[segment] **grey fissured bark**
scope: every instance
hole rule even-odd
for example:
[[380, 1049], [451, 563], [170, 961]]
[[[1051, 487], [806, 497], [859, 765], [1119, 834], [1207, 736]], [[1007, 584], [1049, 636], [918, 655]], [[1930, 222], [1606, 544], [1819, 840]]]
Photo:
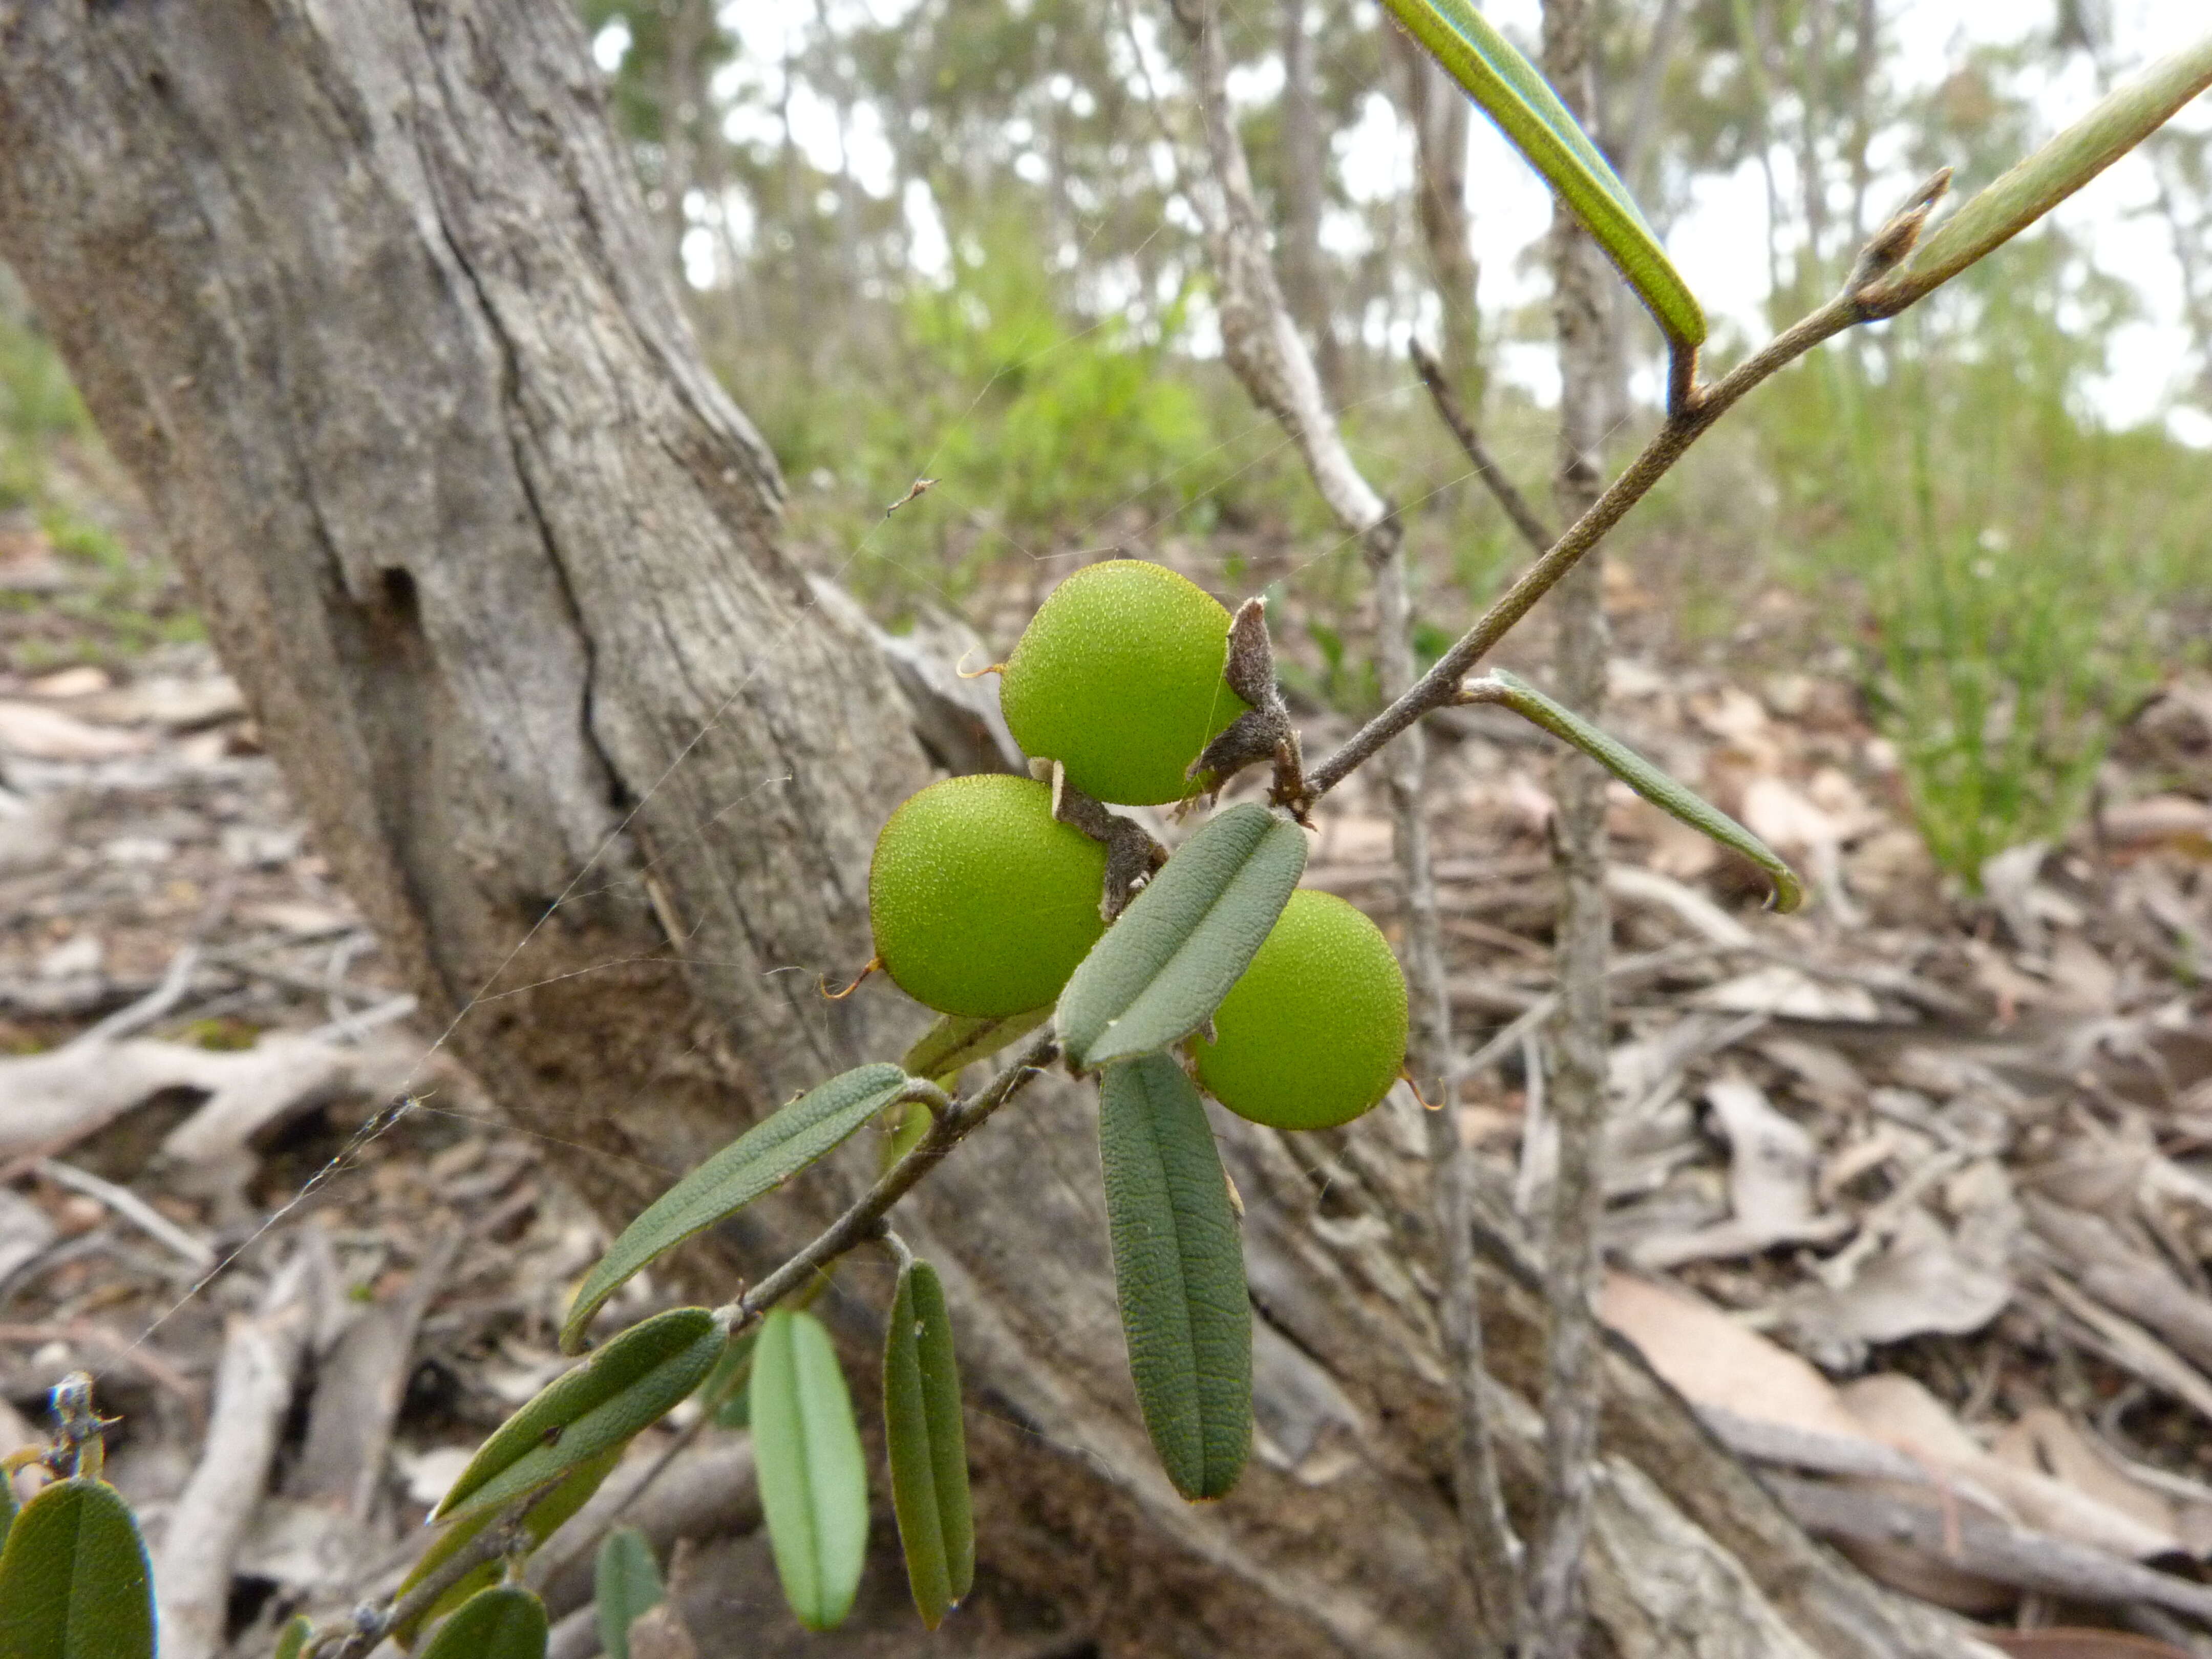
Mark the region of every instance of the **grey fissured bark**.
[[[202, 0], [191, 5], [0, 0], [0, 239], [115, 451], [138, 482], [334, 866], [456, 1051], [602, 1214], [617, 1223], [779, 1099], [856, 1059], [896, 1055], [914, 1018], [878, 986], [830, 1005], [815, 984], [866, 959], [865, 874], [874, 827], [928, 771], [884, 661], [779, 549], [780, 479], [767, 449], [698, 360], [603, 108], [580, 25], [557, 0]], [[965, 1628], [994, 1651], [1218, 1654], [1413, 1656], [1449, 1652], [1467, 1603], [1448, 1511], [1450, 1407], [1418, 1250], [1425, 1170], [1419, 1129], [1393, 1105], [1341, 1137], [1283, 1138], [1222, 1122], [1249, 1218], [1261, 1453], [1231, 1501], [1196, 1509], [1176, 1498], [1144, 1444], [1114, 1311], [1087, 1100], [1066, 1087], [1034, 1091], [907, 1200], [898, 1224], [945, 1277], [969, 1387], [985, 1603]], [[1823, 1652], [1951, 1654], [1953, 1643], [1817, 1556], [1649, 1381], [1610, 1443], [1644, 1528], [1723, 1533], [1765, 1583], [1733, 1643], [1709, 1620], [1642, 1632], [1645, 1595], [1608, 1626], [1621, 1652], [1711, 1656], [1756, 1651], [1761, 1629], [1851, 1629]], [[723, 1295], [808, 1237], [871, 1170], [875, 1148], [859, 1144], [678, 1258], [674, 1276], [696, 1295]], [[858, 1361], [876, 1337], [888, 1276], [856, 1259], [820, 1304]], [[1650, 1552], [1619, 1531], [1606, 1585], [1626, 1583]], [[905, 1626], [807, 1650], [872, 1652], [914, 1639]], [[1526, 1287], [1494, 1280], [1522, 1322], [1533, 1330]]]

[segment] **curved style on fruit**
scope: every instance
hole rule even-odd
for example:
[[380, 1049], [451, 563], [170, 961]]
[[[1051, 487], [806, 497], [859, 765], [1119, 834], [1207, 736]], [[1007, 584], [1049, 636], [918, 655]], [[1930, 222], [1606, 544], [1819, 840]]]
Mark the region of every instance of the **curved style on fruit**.
[[1178, 800], [1194, 789], [1184, 772], [1209, 742], [1249, 708], [1223, 681], [1231, 616], [1218, 601], [1183, 577], [1157, 564], [1125, 558], [1088, 566], [1059, 585], [1032, 618], [1004, 668], [1000, 702], [1010, 731], [1026, 754], [1060, 761], [1069, 784], [1103, 802], [1152, 805]]
[[896, 810], [879, 834], [870, 871], [869, 899], [877, 954], [894, 982], [916, 1000], [943, 1013], [1002, 1018], [1049, 1005], [1104, 928], [1099, 906], [1107, 855], [1104, 847], [1051, 817], [1051, 790], [1042, 782], [999, 774], [951, 778], [925, 787]]
[[1213, 1016], [1216, 1040], [1195, 1044], [1198, 1079], [1221, 1103], [1252, 1121], [1283, 1129], [1309, 1130], [1336, 1127], [1362, 1115], [1382, 1099], [1403, 1066], [1408, 1030], [1407, 995], [1403, 975], [1389, 945], [1376, 925], [1352, 905], [1330, 893], [1296, 890], [1267, 938]]

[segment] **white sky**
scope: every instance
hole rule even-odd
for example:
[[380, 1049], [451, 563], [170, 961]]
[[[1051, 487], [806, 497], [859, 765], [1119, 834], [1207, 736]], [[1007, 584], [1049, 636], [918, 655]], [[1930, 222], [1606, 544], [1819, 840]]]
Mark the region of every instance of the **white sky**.
[[[2177, 391], [2177, 367], [2186, 356], [2178, 270], [2162, 217], [2141, 212], [2153, 196], [2148, 165], [2130, 156], [2102, 175], [2059, 211], [2065, 223], [2092, 234], [2099, 264], [2129, 279], [2142, 295], [2144, 320], [2126, 325], [2114, 343], [2112, 373], [2092, 393], [2107, 421], [2126, 426], [2159, 416]], [[1669, 228], [1669, 252], [1719, 328], [1733, 327], [1748, 339], [1764, 337], [1767, 221], [1765, 186], [1756, 166], [1748, 164], [1734, 175], [1701, 179], [1692, 207]], [[1548, 191], [1486, 120], [1474, 121], [1468, 172], [1482, 308], [1493, 316], [1542, 296], [1541, 262], [1523, 257], [1542, 234], [1552, 210]], [[1882, 15], [1893, 46], [1887, 70], [1906, 89], [1933, 87], [1950, 74], [1972, 46], [2016, 40], [2053, 26], [2051, 0], [1886, 0]], [[793, 8], [744, 0], [724, 9], [744, 48], [723, 91], [745, 85], [769, 94], [733, 116], [732, 138], [781, 141], [781, 125], [760, 106], [779, 104], [787, 33], [805, 21]], [[1379, 89], [1334, 143], [1339, 176], [1355, 201], [1404, 190], [1412, 181], [1411, 137]], [[2109, 0], [2114, 66], [2123, 72], [2194, 39], [2212, 11], [2209, 0]], [[893, 188], [893, 155], [877, 111], [857, 111], [842, 136], [845, 161], [862, 186], [882, 197]], [[793, 136], [817, 166], [836, 168], [842, 144], [833, 106], [800, 87], [791, 100]], [[2079, 59], [2037, 93], [2052, 131], [2088, 107], [2098, 95], [2088, 64]], [[1502, 372], [1547, 401], [1554, 392], [1557, 374], [1548, 346], [1509, 343], [1503, 350]], [[916, 234], [911, 255], [922, 270], [946, 257], [942, 228], [926, 188], [910, 185], [903, 208]], [[1525, 43], [1538, 35], [1541, 0], [1477, 0], [1495, 22]], [[893, 21], [913, 0], [824, 0], [833, 27], [864, 16]], [[1231, 90], [1240, 104], [1271, 97], [1279, 82], [1279, 66], [1243, 72]], [[2212, 447], [2212, 419], [2185, 408], [2168, 416], [2176, 437]], [[1322, 228], [1326, 242], [1357, 252], [1366, 231], [1355, 216], [1340, 213]], [[1916, 180], [1901, 173], [1878, 180], [1871, 198], [1879, 205], [1901, 198]], [[1152, 64], [1156, 82], [1170, 92], [1180, 81], [1164, 52]], [[2212, 100], [2201, 100], [2179, 118], [2193, 126], [2212, 125]], [[595, 46], [611, 69], [626, 44], [603, 35]]]
[[[2106, 420], [2127, 426], [2158, 416], [2176, 391], [2176, 366], [2186, 354], [2179, 271], [2163, 219], [2140, 212], [2154, 194], [2148, 165], [2132, 155], [2115, 165], [2061, 209], [2057, 216], [2071, 228], [2093, 232], [2100, 266], [2129, 278], [2142, 295], [2146, 320], [2127, 325], [2114, 343], [2112, 374], [2091, 392]], [[1701, 179], [1692, 207], [1669, 229], [1668, 252], [1717, 325], [1732, 324], [1748, 338], [1764, 337], [1767, 219], [1765, 185], [1755, 165], [1734, 175]], [[1999, 4], [1984, 0], [1893, 0], [1883, 14], [1895, 46], [1889, 72], [1909, 88], [1933, 87], [1947, 77], [1974, 46], [2012, 41], [2052, 27], [2051, 4]], [[1524, 248], [1544, 231], [1551, 210], [1548, 191], [1486, 121], [1476, 121], [1468, 170], [1477, 248]], [[2212, 9], [2204, 0], [2111, 0], [2114, 63], [2123, 71], [2175, 50], [2203, 32]], [[1543, 275], [1517, 256], [1483, 258], [1480, 301], [1486, 312], [1528, 302], [1544, 291]], [[2087, 109], [2099, 95], [2087, 65], [2077, 58], [2068, 75], [2053, 78], [2040, 99], [2052, 131]], [[1555, 392], [1557, 371], [1547, 347], [1509, 347], [1504, 373], [1547, 401]], [[1537, 37], [1541, 0], [1486, 0], [1486, 14], [1523, 42]], [[2212, 446], [2212, 421], [2185, 409], [2169, 419], [2177, 438]], [[1902, 198], [1917, 180], [1899, 173], [1877, 185], [1872, 200], [1881, 204]], [[2212, 122], [2212, 100], [2201, 99], [2179, 118], [2198, 128]], [[1377, 145], [1343, 161], [1363, 170], [1388, 166]]]

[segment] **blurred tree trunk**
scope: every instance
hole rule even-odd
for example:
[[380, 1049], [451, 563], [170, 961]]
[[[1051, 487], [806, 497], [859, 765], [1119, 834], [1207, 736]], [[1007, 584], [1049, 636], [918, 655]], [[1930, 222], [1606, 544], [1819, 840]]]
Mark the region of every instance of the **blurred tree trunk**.
[[[112, 447], [143, 489], [326, 853], [454, 1051], [611, 1224], [788, 1094], [858, 1059], [897, 1054], [916, 1018], [878, 984], [833, 1005], [815, 987], [868, 957], [864, 878], [875, 825], [928, 771], [888, 669], [845, 605], [821, 606], [779, 544], [781, 479], [762, 441], [697, 361], [574, 17], [555, 0], [208, 0], [189, 6], [0, 5], [0, 238]], [[1406, 1656], [1449, 1653], [1468, 1606], [1449, 1502], [1452, 1408], [1422, 1264], [1427, 1162], [1414, 1109], [1393, 1104], [1340, 1136], [1285, 1137], [1223, 1119], [1224, 1149], [1243, 1194], [1255, 1315], [1256, 1457], [1233, 1499], [1194, 1508], [1166, 1486], [1134, 1412], [1115, 1304], [1086, 1097], [1045, 1085], [975, 1139], [901, 1207], [900, 1229], [944, 1273], [960, 1334], [984, 1575], [973, 1607], [930, 1640], [915, 1629], [886, 1511], [858, 1629], [810, 1638], [779, 1612], [772, 1577], [730, 1588], [746, 1615], [711, 1633], [708, 1656], [800, 1654]], [[1608, 1493], [1598, 1513], [1599, 1612], [1623, 1658], [1737, 1659], [1797, 1652], [1793, 1629], [1838, 1659], [1965, 1652], [1935, 1620], [1878, 1595], [1813, 1547], [1644, 1371], [1613, 1352]], [[872, 1175], [866, 1138], [672, 1262], [673, 1281], [710, 1297], [782, 1258]], [[816, 1306], [839, 1330], [864, 1402], [889, 1284], [882, 1263], [856, 1259]], [[1491, 1273], [1500, 1376], [1526, 1393], [1534, 1382], [1539, 1308], [1523, 1267]], [[1740, 1618], [1682, 1618], [1675, 1570], [1693, 1559]], [[1524, 1490], [1535, 1460], [1525, 1428], [1510, 1451]]]
[[1397, 64], [1404, 107], [1416, 140], [1416, 207], [1426, 259], [1443, 311], [1440, 357], [1453, 383], [1479, 421], [1484, 388], [1476, 295], [1479, 270], [1472, 251], [1466, 172], [1471, 104], [1466, 95], [1427, 52], [1403, 31], [1392, 26], [1387, 33]]
[[[1557, 1129], [1558, 1153], [1544, 1244], [1550, 1319], [1543, 1402], [1547, 1430], [1546, 1514], [1530, 1552], [1530, 1631], [1522, 1648], [1531, 1659], [1573, 1659], [1582, 1652], [1585, 1613], [1582, 1561], [1589, 1530], [1600, 1390], [1595, 1303], [1602, 1267], [1597, 1231], [1603, 1208], [1602, 1151], [1611, 1030], [1607, 981], [1611, 914], [1605, 884], [1607, 772], [1584, 756], [1563, 751], [1554, 769], [1553, 860], [1562, 889], [1555, 948], [1561, 1007], [1550, 1044], [1554, 1068], [1548, 1095]], [[1618, 359], [1609, 343], [1613, 277], [1594, 240], [1563, 202], [1555, 201], [1550, 247], [1561, 387], [1554, 491], [1559, 524], [1572, 525], [1596, 502], [1602, 485], [1601, 456], [1610, 409], [1619, 398]], [[1602, 605], [1603, 549], [1598, 549], [1561, 580], [1552, 597], [1555, 690], [1565, 702], [1589, 720], [1601, 720], [1610, 641]], [[1585, 0], [1544, 0], [1543, 71], [1570, 110], [1589, 125], [1596, 106], [1594, 21]]]
[[1279, 172], [1282, 194], [1279, 258], [1285, 297], [1294, 319], [1313, 344], [1316, 370], [1332, 408], [1346, 402], [1343, 356], [1322, 266], [1319, 230], [1324, 193], [1326, 157], [1315, 77], [1315, 42], [1308, 0], [1287, 0], [1282, 9], [1281, 51], [1285, 82], [1281, 95]]

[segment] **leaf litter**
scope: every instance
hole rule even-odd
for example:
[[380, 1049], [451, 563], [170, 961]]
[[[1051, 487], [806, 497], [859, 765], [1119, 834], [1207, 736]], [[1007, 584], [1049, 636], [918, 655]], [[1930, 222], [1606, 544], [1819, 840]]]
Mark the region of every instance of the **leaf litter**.
[[[2193, 1589], [2212, 1543], [2212, 1044], [2203, 981], [2212, 903], [2212, 686], [2184, 679], [2150, 705], [2107, 767], [2100, 811], [2067, 843], [2010, 854], [1972, 898], [1942, 881], [1913, 834], [1894, 760], [1842, 687], [1802, 673], [1758, 684], [1624, 656], [1614, 674], [1618, 730], [1802, 863], [1814, 896], [1801, 916], [1764, 915], [1758, 877], [1623, 789], [1613, 796], [1616, 1033], [1607, 1189], [1606, 1318], [1823, 1533], [1901, 1589], [2007, 1624], [2135, 1625], [2175, 1641], [2212, 1626], [2102, 1562]], [[42, 1421], [41, 1394], [66, 1369], [90, 1367], [123, 1419], [111, 1472], [146, 1516], [154, 1545], [209, 1442], [226, 1316], [251, 1316], [303, 1251], [316, 1302], [281, 1447], [234, 1561], [233, 1643], [247, 1652], [295, 1611], [326, 1613], [396, 1582], [413, 1528], [485, 1432], [564, 1366], [554, 1342], [566, 1293], [605, 1237], [448, 1060], [420, 1103], [198, 1297], [198, 1270], [93, 1182], [223, 1255], [297, 1196], [380, 1106], [425, 1044], [392, 969], [309, 843], [234, 690], [203, 647], [167, 647], [131, 674], [0, 675], [0, 1439]], [[1462, 1129], [1535, 1212], [1549, 1180], [1540, 1103], [1551, 915], [1549, 751], [1471, 708], [1437, 719], [1431, 800], [1462, 1054]], [[1322, 805], [1307, 878], [1395, 923], [1387, 805], [1358, 776]], [[375, 1431], [341, 1435], [338, 1376], [363, 1365], [393, 1382]], [[630, 1317], [663, 1305], [649, 1274], [623, 1293]], [[741, 1490], [710, 1525], [754, 1527]], [[1303, 708], [1310, 747], [1346, 721]], [[1868, 1514], [1889, 1529], [1880, 1548], [1851, 1532]]]

